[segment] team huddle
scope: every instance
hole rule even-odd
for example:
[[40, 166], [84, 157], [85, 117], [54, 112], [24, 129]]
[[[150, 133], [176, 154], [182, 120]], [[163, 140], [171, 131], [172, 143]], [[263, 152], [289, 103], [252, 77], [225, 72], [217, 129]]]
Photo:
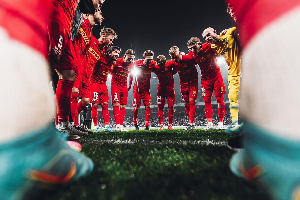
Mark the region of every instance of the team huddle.
[[[198, 94], [198, 74], [196, 64], [201, 68], [201, 89], [205, 105], [205, 113], [207, 120], [207, 129], [213, 128], [212, 118], [213, 112], [211, 103], [213, 92], [217, 98], [219, 122], [217, 128], [224, 129], [223, 121], [225, 114], [225, 106], [223, 96], [226, 92], [222, 75], [215, 56], [226, 54], [229, 67], [229, 97], [231, 105], [232, 126], [236, 126], [238, 119], [238, 106], [237, 97], [239, 89], [240, 63], [240, 58], [235, 28], [223, 31], [219, 37], [213, 28], [204, 29], [203, 37], [207, 42], [202, 44], [199, 38], [193, 36], [187, 43], [189, 54], [182, 53], [176, 45], [168, 49], [172, 60], [167, 61], [164, 55], [158, 55], [154, 62], [154, 52], [150, 50], [145, 51], [141, 60], [134, 61], [136, 53], [131, 49], [126, 50], [124, 56], [120, 57], [121, 47], [111, 45], [118, 36], [112, 28], [102, 28], [99, 40], [92, 35], [92, 28], [96, 25], [100, 25], [103, 19], [100, 6], [93, 13], [75, 15], [80, 7], [78, 7], [75, 14], [71, 33], [67, 34], [65, 28], [57, 35], [58, 22], [61, 22], [58, 11], [54, 17], [51, 24], [53, 29], [52, 39], [49, 53], [51, 64], [60, 77], [56, 88], [57, 110], [56, 122], [58, 130], [79, 134], [87, 134], [86, 130], [79, 126], [78, 116], [85, 106], [92, 103], [92, 117], [97, 133], [100, 129], [98, 122], [98, 106], [101, 105], [105, 131], [114, 131], [109, 124], [109, 113], [108, 109], [109, 99], [108, 89], [106, 84], [108, 75], [112, 74], [111, 87], [111, 102], [113, 106], [113, 113], [117, 131], [126, 131], [123, 125], [128, 96], [128, 92], [131, 88], [134, 79], [133, 92], [133, 118], [135, 129], [139, 130], [137, 119], [142, 100], [145, 107], [145, 130], [149, 130], [151, 96], [150, 89], [151, 72], [155, 73], [159, 81], [157, 93], [158, 116], [160, 124], [159, 130], [163, 130], [165, 101], [167, 98], [168, 108], [168, 130], [174, 130], [172, 126], [174, 114], [175, 91], [173, 74], [178, 73], [180, 78], [180, 86], [182, 98], [189, 121], [187, 129], [195, 129], [196, 101]], [[75, 126], [69, 125], [69, 113], [71, 114]], [[132, 70], [138, 70], [138, 76], [133, 76]], [[71, 28], [70, 18], [65, 25]]]

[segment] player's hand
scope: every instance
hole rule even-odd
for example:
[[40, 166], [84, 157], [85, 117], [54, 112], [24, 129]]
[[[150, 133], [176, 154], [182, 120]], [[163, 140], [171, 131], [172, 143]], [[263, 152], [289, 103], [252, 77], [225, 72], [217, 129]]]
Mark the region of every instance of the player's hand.
[[225, 35], [228, 29], [226, 29], [222, 31], [221, 34], [221, 35]]

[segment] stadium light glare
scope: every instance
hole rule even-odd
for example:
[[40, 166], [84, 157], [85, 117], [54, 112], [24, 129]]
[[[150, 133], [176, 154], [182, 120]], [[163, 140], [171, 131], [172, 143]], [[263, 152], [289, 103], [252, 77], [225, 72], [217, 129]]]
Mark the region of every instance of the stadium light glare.
[[132, 75], [135, 77], [137, 77], [140, 73], [140, 71], [135, 65], [131, 71]]
[[222, 65], [226, 64], [225, 58], [223, 56], [219, 56], [218, 58], [217, 56], [217, 63], [219, 66]]

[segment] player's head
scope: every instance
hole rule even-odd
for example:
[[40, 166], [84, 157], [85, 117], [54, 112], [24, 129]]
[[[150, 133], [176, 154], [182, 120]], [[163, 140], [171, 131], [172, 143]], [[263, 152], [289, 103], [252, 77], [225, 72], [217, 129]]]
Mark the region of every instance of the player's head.
[[166, 57], [164, 55], [161, 55], [157, 56], [157, 62], [159, 66], [164, 66], [166, 62]]
[[188, 50], [194, 53], [196, 53], [201, 49], [202, 45], [202, 43], [201, 43], [199, 38], [197, 37], [191, 37], [191, 38], [187, 43]]
[[124, 57], [124, 62], [126, 63], [130, 63], [134, 61], [135, 57], [135, 51], [131, 49], [127, 49], [129, 50], [126, 50]]
[[114, 61], [116, 61], [118, 58], [121, 51], [121, 48], [117, 46], [110, 46], [109, 48], [108, 46], [107, 52], [108, 56]]
[[147, 65], [151, 63], [153, 61], [154, 53], [154, 52], [150, 50], [146, 50], [143, 54], [144, 63]]
[[104, 18], [102, 14], [101, 8], [100, 7], [96, 9], [94, 16], [95, 25], [101, 25], [101, 24], [104, 19]]
[[203, 31], [202, 36], [204, 40], [210, 43], [215, 43], [217, 40], [217, 36], [218, 36], [216, 32], [213, 28], [209, 27], [210, 28], [207, 28]]
[[94, 14], [99, 7], [101, 7], [105, 0], [81, 0], [78, 5], [80, 9], [81, 12], [85, 14]]
[[113, 44], [113, 40], [116, 39], [117, 39], [117, 35], [114, 30], [110, 28], [104, 28], [106, 27], [102, 28], [100, 32], [100, 36], [99, 40], [100, 44], [106, 47], [108, 47]]
[[169, 50], [169, 54], [172, 59], [172, 60], [177, 61], [178, 61], [178, 58], [180, 54], [179, 48], [176, 46], [172, 46]]

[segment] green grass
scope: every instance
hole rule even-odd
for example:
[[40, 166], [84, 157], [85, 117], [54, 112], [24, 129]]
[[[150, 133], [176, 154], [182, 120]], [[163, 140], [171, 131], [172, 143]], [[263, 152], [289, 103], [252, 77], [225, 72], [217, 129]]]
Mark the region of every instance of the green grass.
[[261, 191], [257, 187], [235, 177], [230, 171], [228, 166], [230, 158], [234, 152], [226, 147], [226, 142], [230, 137], [220, 130], [205, 131], [201, 130], [185, 131], [181, 130], [169, 131], [161, 131], [153, 130], [149, 132], [141, 131], [138, 132], [134, 131], [118, 133], [102, 133], [84, 137], [81, 142], [83, 147], [83, 152], [94, 160], [95, 168], [91, 175], [69, 188], [59, 191], [46, 199], [74, 200], [75, 199], [105, 199], [109, 200], [122, 199], [203, 199], [237, 200], [258, 199], [268, 199], [266, 194]]

